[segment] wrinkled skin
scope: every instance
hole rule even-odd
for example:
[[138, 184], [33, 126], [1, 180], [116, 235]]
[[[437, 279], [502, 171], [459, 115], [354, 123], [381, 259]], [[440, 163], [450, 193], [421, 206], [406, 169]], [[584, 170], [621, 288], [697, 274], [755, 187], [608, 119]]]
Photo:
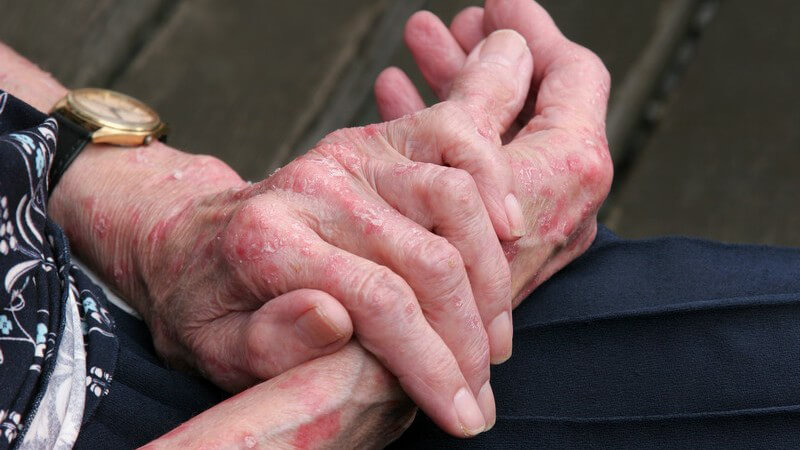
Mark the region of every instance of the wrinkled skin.
[[[232, 390], [298, 365], [295, 373], [306, 373], [303, 361], [338, 350], [347, 342], [353, 327], [361, 339], [361, 318], [349, 317], [360, 298], [342, 298], [302, 282], [303, 266], [290, 262], [281, 267], [293, 270], [298, 289], [284, 292], [268, 270], [253, 280], [244, 275], [256, 265], [264, 267], [271, 256], [249, 251], [274, 249], [267, 230], [261, 230], [262, 246], [247, 246], [246, 225], [249, 219], [257, 228], [273, 222], [291, 227], [298, 221], [317, 236], [315, 224], [330, 224], [337, 213], [352, 216], [338, 237], [361, 267], [348, 266], [356, 276], [373, 260], [359, 254], [369, 242], [369, 230], [387, 233], [367, 210], [334, 208], [321, 222], [302, 213], [318, 196], [297, 193], [287, 181], [291, 170], [323, 170], [333, 157], [355, 188], [373, 192], [360, 198], [379, 211], [379, 199], [422, 227], [442, 234], [462, 228], [434, 223], [436, 211], [472, 211], [470, 223], [483, 223], [475, 229], [493, 228], [510, 262], [512, 290], [516, 301], [584, 250], [594, 236], [596, 209], [607, 193], [612, 173], [603, 131], [609, 76], [595, 55], [565, 40], [537, 4], [524, 1], [489, 1], [485, 11], [472, 8], [458, 16], [450, 29], [428, 22], [430, 37], [448, 57], [436, 58], [436, 44], [424, 49], [407, 38], [426, 76], [440, 94], [461, 104], [441, 106], [406, 117], [424, 106], [415, 91], [396, 70], [385, 73], [375, 86], [383, 114], [395, 124], [337, 133], [307, 157], [267, 181], [249, 187], [225, 165], [212, 158], [189, 155], [156, 144], [132, 151], [90, 145], [74, 163], [49, 201], [50, 214], [64, 226], [76, 252], [108, 280], [146, 317], [160, 351], [174, 363], [197, 367]], [[429, 363], [433, 375], [441, 368], [475, 394], [489, 370], [477, 369], [472, 376], [466, 361], [503, 360], [509, 350], [479, 331], [492, 328], [487, 308], [505, 309], [477, 292], [481, 285], [467, 261], [465, 248], [456, 248], [459, 236], [451, 234], [438, 241], [440, 261], [458, 270], [433, 272], [438, 277], [459, 273], [470, 282], [472, 303], [458, 299], [451, 304], [462, 312], [460, 330], [474, 330], [476, 346], [459, 359], [446, 342], [449, 328], [426, 316], [427, 332], [445, 358], [405, 354], [408, 336], [397, 330], [409, 325], [394, 319], [395, 335], [388, 333], [396, 363], [381, 354], [379, 338], [372, 349], [390, 369], [410, 371], [418, 363]], [[496, 95], [480, 95], [480, 88], [498, 77], [459, 78], [466, 51], [476, 46], [493, 29], [514, 28], [527, 40], [535, 67], [530, 90], [505, 81], [492, 86]], [[65, 89], [3, 46], [3, 88], [46, 110]], [[383, 297], [407, 299], [389, 305], [416, 303], [409, 315], [414, 319], [437, 309], [424, 306], [411, 275], [400, 275], [390, 268], [377, 270], [393, 293]], [[439, 163], [447, 164], [457, 180], [444, 183], [437, 192], [453, 195], [436, 204], [410, 193], [424, 193], [429, 185], [423, 175], [406, 177], [417, 172], [435, 172]], [[449, 407], [451, 391], [423, 405], [451, 434], [470, 434]], [[380, 148], [387, 165], [382, 171], [352, 172], [347, 159], [334, 156], [342, 145], [376, 162]], [[275, 414], [296, 409], [296, 396], [282, 401], [258, 385], [253, 397]], [[376, 175], [389, 173], [413, 187], [404, 194], [378, 188]], [[423, 145], [441, 142], [422, 132], [426, 126], [475, 145]], [[521, 225], [505, 202], [509, 192], [517, 195], [525, 213]], [[321, 358], [326, 370], [343, 371], [355, 362], [348, 359]], [[332, 421], [306, 416], [317, 435], [329, 435]], [[494, 421], [491, 394], [479, 401], [487, 427]], [[222, 428], [216, 428], [219, 446], [242, 442]], [[442, 128], [432, 116], [437, 114], [468, 126]], [[492, 247], [482, 232], [460, 242], [482, 242], [484, 255]], [[363, 326], [380, 331], [383, 323], [369, 316]], [[478, 195], [486, 210], [481, 214], [470, 207]], [[392, 196], [427, 209], [391, 204]], [[386, 418], [388, 423], [402, 423], [408, 412]], [[419, 274], [429, 274], [435, 262], [420, 265]], [[262, 287], [268, 295], [238, 296]], [[486, 60], [477, 66], [491, 71], [499, 66]], [[417, 167], [400, 156], [431, 164]], [[368, 404], [348, 404], [356, 410], [369, 408]], [[434, 287], [444, 284], [438, 279], [423, 284]], [[302, 256], [305, 246], [289, 245]], [[486, 282], [486, 292], [501, 291]], [[175, 242], [170, 249], [153, 244]], [[429, 391], [447, 391], [434, 383]], [[417, 380], [406, 377], [404, 388]], [[336, 189], [325, 189], [329, 200]], [[526, 109], [518, 111], [527, 94]]]
[[[593, 238], [596, 230], [596, 210], [607, 194], [612, 174], [603, 132], [603, 123], [608, 92], [608, 74], [593, 54], [568, 42], [560, 35], [542, 10], [530, 2], [488, 2], [486, 19], [488, 29], [515, 26], [532, 45], [534, 59], [541, 62], [534, 79], [534, 89], [527, 101], [535, 115], [523, 112], [500, 131], [506, 144], [498, 154], [512, 165], [524, 208], [528, 235], [515, 242], [504, 242], [504, 249], [511, 266], [515, 299], [519, 301], [533, 288], [585, 250]], [[422, 107], [417, 93], [396, 70], [388, 70], [378, 81], [376, 88], [382, 112], [386, 118], [400, 117]], [[450, 42], [461, 42], [464, 49], [470, 49], [485, 36], [483, 29], [484, 10], [470, 8], [455, 18], [452, 30], [458, 41], [442, 26], [423, 13], [410, 20], [409, 30], [421, 25], [435, 27], [438, 31], [427, 35], [449, 37]], [[423, 50], [416, 49], [415, 53], [425, 73], [435, 62], [448, 59], [432, 57], [427, 60]], [[440, 72], [427, 74], [429, 80], [439, 75], [440, 82], [431, 84], [442, 89], [453, 80]], [[447, 39], [442, 39], [437, 46], [441, 49], [457, 49], [446, 45]], [[547, 54], [558, 56], [548, 65]], [[458, 24], [481, 24], [478, 28]], [[565, 53], [562, 57], [554, 48]], [[469, 36], [475, 40], [470, 45]], [[409, 42], [413, 50], [416, 44]]]
[[[534, 69], [530, 92], [521, 113], [510, 120], [502, 117], [503, 146], [498, 157], [512, 166], [526, 220], [528, 235], [515, 242], [504, 241], [504, 249], [511, 265], [515, 306], [551, 275], [584, 252], [594, 239], [597, 225], [596, 215], [609, 190], [613, 173], [605, 132], [605, 117], [610, 85], [609, 73], [596, 55], [564, 37], [541, 6], [529, 0], [487, 0], [485, 9], [474, 7], [465, 9], [455, 17], [449, 29], [438, 18], [427, 12], [416, 13], [408, 22], [405, 33], [406, 41], [428, 83], [440, 97], [445, 98], [459, 83], [458, 74], [467, 60], [466, 53], [475, 47], [487, 34], [499, 29], [513, 29], [525, 37], [533, 57]], [[420, 96], [407, 76], [398, 69], [390, 67], [379, 76], [375, 89], [380, 112], [386, 120], [402, 116], [425, 107]]]
[[292, 449], [305, 450], [312, 449], [381, 448], [398, 437], [413, 419], [415, 409], [391, 376], [375, 359], [356, 344], [351, 344], [338, 352], [301, 365], [241, 393], [202, 413], [143, 448], [150, 449], [172, 448], [223, 449], [235, 448]]
[[[103, 192], [103, 197], [75, 195], [85, 184], [68, 172], [56, 190], [52, 210], [93, 265], [100, 267], [135, 304], [149, 325], [157, 351], [174, 366], [196, 369], [225, 390], [237, 391], [308, 360], [335, 351], [347, 341], [351, 333], [394, 374], [410, 397], [448, 432], [460, 436], [476, 434], [494, 422], [495, 406], [489, 379], [489, 363], [505, 361], [511, 353], [511, 277], [498, 235], [510, 242], [526, 232], [510, 164], [496, 158], [500, 144], [496, 117], [514, 118], [522, 108], [532, 70], [530, 53], [520, 35], [506, 30], [492, 34], [473, 53], [445, 102], [386, 123], [334, 132], [306, 154], [257, 184], [246, 185], [225, 165], [209, 157], [185, 158], [153, 146], [127, 152], [126, 179], [138, 181], [138, 172], [151, 174], [140, 186], [118, 186], [115, 179], [88, 192]], [[73, 193], [90, 213], [76, 213], [59, 197]], [[117, 207], [105, 209], [110, 197], [119, 201]], [[171, 168], [163, 174], [150, 169], [161, 165]], [[88, 164], [83, 154], [73, 167]]]

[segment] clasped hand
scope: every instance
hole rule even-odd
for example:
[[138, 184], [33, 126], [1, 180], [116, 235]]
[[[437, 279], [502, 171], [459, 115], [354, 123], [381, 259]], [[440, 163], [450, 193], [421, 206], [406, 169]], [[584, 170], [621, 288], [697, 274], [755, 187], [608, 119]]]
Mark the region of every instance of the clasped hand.
[[466, 13], [452, 34], [433, 16], [415, 16], [408, 26], [427, 28], [428, 44], [409, 42], [423, 72], [444, 101], [427, 109], [402, 74], [386, 72], [375, 86], [382, 113], [390, 122], [333, 132], [309, 152], [257, 184], [245, 185], [220, 164], [200, 164], [193, 176], [233, 180], [225, 190], [181, 197], [179, 205], [146, 228], [138, 241], [151, 306], [145, 314], [159, 352], [174, 364], [195, 367], [221, 387], [234, 392], [343, 347], [353, 334], [398, 380], [405, 392], [447, 432], [460, 436], [477, 434], [495, 421], [495, 405], [490, 383], [490, 362], [499, 363], [510, 356], [512, 341], [511, 304], [587, 248], [594, 235], [596, 210], [607, 193], [612, 170], [602, 129], [608, 92], [608, 74], [593, 54], [565, 40], [544, 12], [531, 1], [513, 6], [536, 21], [519, 24], [503, 5]]

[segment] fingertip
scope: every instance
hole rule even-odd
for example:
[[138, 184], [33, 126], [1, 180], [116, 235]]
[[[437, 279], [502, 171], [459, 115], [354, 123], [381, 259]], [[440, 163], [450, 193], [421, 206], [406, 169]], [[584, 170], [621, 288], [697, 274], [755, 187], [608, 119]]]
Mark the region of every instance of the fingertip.
[[420, 10], [410, 16], [404, 28], [404, 39], [408, 45], [409, 39], [413, 41], [415, 39], [421, 34], [426, 34], [429, 29], [433, 26], [436, 26], [440, 21], [436, 15], [429, 11], [425, 10]]
[[404, 41], [412, 54], [427, 82], [441, 100], [446, 98], [450, 84], [463, 65], [466, 56], [446, 25], [435, 15], [428, 11], [418, 11], [409, 19], [404, 30]]
[[381, 72], [376, 79], [374, 89], [375, 96], [378, 109], [380, 115], [383, 120], [388, 121], [394, 120], [422, 109], [426, 106], [421, 96], [411, 80], [403, 70], [396, 67], [389, 67]]
[[450, 31], [461, 46], [464, 51], [468, 53], [485, 37], [483, 30], [483, 24], [484, 12], [482, 7], [472, 6], [466, 8], [458, 13], [453, 19], [450, 26]]
[[511, 168], [495, 163], [491, 169], [472, 173], [476, 181], [490, 219], [498, 238], [502, 241], [513, 241], [517, 240], [526, 234], [526, 224], [524, 214], [520, 203], [513, 190], [513, 185], [509, 185], [508, 181], [513, 179]]
[[485, 431], [490, 430], [495, 425], [496, 419], [496, 406], [493, 392], [490, 381], [487, 381], [480, 390], [477, 396], [477, 401], [486, 421]]
[[504, 205], [506, 216], [510, 231], [511, 236], [515, 238], [520, 238], [526, 234], [526, 226], [521, 205], [514, 193], [509, 193], [504, 200]]
[[512, 353], [513, 327], [510, 312], [504, 311], [494, 318], [489, 324], [487, 328], [487, 332], [490, 341], [491, 357], [491, 363], [495, 365], [500, 364], [506, 361], [510, 358]]

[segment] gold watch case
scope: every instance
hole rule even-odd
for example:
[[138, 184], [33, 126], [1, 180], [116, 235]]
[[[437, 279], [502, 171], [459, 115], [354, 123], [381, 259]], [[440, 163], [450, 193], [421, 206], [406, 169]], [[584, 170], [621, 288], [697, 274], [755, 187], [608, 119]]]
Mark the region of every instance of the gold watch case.
[[148, 145], [154, 139], [158, 139], [167, 134], [167, 128], [155, 111], [137, 99], [111, 90], [95, 88], [84, 88], [71, 91], [53, 106], [51, 113], [58, 112], [90, 131], [92, 142], [126, 146]]

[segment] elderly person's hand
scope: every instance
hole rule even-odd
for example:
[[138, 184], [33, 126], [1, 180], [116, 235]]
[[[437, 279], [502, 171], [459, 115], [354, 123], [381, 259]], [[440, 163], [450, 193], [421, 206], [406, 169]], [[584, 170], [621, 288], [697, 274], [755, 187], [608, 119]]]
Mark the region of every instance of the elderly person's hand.
[[[613, 172], [605, 135], [605, 116], [610, 84], [609, 75], [599, 58], [590, 51], [566, 39], [559, 31], [545, 10], [531, 0], [488, 0], [484, 9], [474, 7], [466, 9], [456, 16], [449, 29], [431, 13], [421, 12], [411, 17], [406, 28], [406, 40], [426, 80], [442, 99], [463, 84], [463, 71], [470, 62], [466, 55], [486, 34], [498, 29], [513, 29], [525, 37], [533, 57], [534, 74], [525, 107], [518, 116], [497, 116], [493, 131], [503, 137], [502, 157], [511, 165], [520, 192], [528, 234], [516, 242], [504, 242], [504, 248], [511, 264], [515, 305], [533, 289], [580, 254], [592, 243], [596, 230], [596, 214], [609, 189]], [[414, 112], [425, 106], [409, 78], [397, 68], [390, 68], [382, 73], [376, 83], [376, 95], [382, 116], [388, 120]]]
[[308, 362], [247, 390], [202, 413], [143, 448], [149, 449], [202, 448], [314, 449], [323, 448], [351, 449], [382, 448], [400, 435], [412, 420], [416, 409], [403, 393], [392, 376], [368, 353], [355, 343], [351, 343], [339, 352]]
[[[197, 368], [218, 385], [233, 391], [274, 376], [301, 362], [339, 349], [350, 335], [350, 320], [360, 342], [387, 366], [413, 400], [447, 431], [458, 436], [476, 434], [495, 421], [494, 399], [489, 381], [489, 361], [501, 362], [511, 354], [511, 273], [496, 235], [509, 239], [523, 234], [524, 222], [515, 197], [510, 164], [498, 158], [492, 117], [513, 117], [521, 108], [532, 70], [530, 55], [521, 36], [506, 30], [489, 36], [467, 65], [462, 84], [451, 89], [449, 101], [392, 122], [332, 133], [311, 151], [258, 184], [246, 185], [231, 169], [213, 158], [189, 156], [158, 144], [135, 150], [104, 149], [84, 152], [65, 175], [51, 199], [51, 213], [65, 226], [78, 251], [110, 279], [148, 321], [157, 351], [174, 365]], [[80, 176], [87, 173], [97, 174], [92, 181]], [[114, 165], [113, 178], [103, 171]]]

